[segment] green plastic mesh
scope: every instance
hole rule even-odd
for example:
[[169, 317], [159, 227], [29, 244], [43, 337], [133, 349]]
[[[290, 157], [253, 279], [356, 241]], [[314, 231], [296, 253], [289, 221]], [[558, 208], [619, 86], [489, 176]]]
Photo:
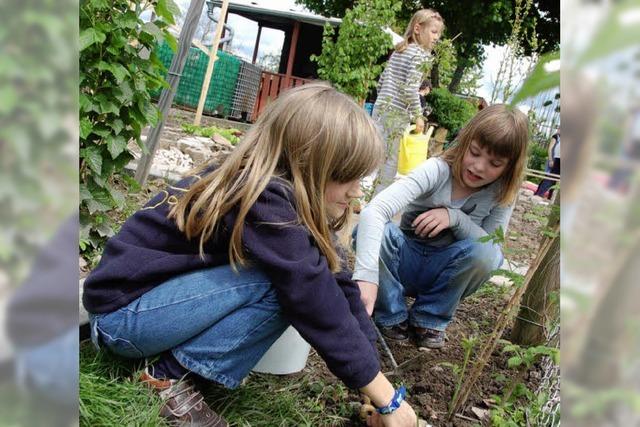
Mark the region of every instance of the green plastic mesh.
[[[231, 54], [218, 50], [217, 57], [203, 111], [211, 113], [216, 112], [226, 117], [230, 114], [232, 108], [234, 92], [238, 78], [241, 60]], [[201, 90], [208, 63], [208, 56], [200, 49], [191, 47], [183, 70], [178, 89], [173, 101], [174, 105], [181, 105], [193, 108], [197, 108]], [[157, 47], [156, 53], [167, 69], [170, 67], [174, 54], [168, 44], [164, 43]]]

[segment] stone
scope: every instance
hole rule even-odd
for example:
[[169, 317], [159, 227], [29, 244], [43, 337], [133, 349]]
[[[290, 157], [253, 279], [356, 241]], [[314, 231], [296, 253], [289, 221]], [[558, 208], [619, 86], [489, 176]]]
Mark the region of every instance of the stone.
[[188, 136], [190, 137], [185, 137], [178, 140], [175, 145], [179, 150], [186, 153], [186, 149], [191, 148], [209, 148], [213, 145], [209, 138], [196, 136]]
[[507, 277], [506, 276], [498, 275], [493, 275], [489, 280], [489, 282], [497, 286], [504, 286], [509, 287], [513, 285], [513, 281]]
[[490, 411], [486, 409], [482, 409], [477, 407], [473, 407], [472, 406], [471, 411], [479, 420], [483, 420], [489, 417]]
[[184, 150], [185, 154], [189, 155], [192, 159], [195, 166], [197, 166], [206, 162], [212, 157], [213, 153], [210, 149], [203, 147], [189, 147]]
[[235, 148], [234, 147], [228, 140], [221, 135], [219, 134], [214, 134], [211, 138], [214, 144], [213, 145], [213, 150], [216, 151], [231, 151]]

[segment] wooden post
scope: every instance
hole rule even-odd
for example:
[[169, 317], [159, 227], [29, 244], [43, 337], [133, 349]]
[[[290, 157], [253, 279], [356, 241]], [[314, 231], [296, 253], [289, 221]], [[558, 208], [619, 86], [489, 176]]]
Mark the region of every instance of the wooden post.
[[257, 56], [259, 48], [260, 39], [261, 37], [262, 26], [259, 22], [258, 27], [258, 31], [254, 47], [252, 60], [252, 64], [256, 63]]
[[209, 60], [203, 83], [199, 101], [193, 125], [200, 125], [203, 111], [208, 91], [215, 62], [217, 58], [217, 54], [218, 46], [222, 33], [229, 3], [229, 0], [223, 0], [220, 14], [216, 28], [216, 32], [211, 49]]
[[292, 74], [293, 64], [294, 64], [297, 45], [300, 29], [300, 22], [296, 21], [294, 24], [292, 38], [290, 44], [287, 66], [284, 83], [284, 88], [289, 87], [289, 82]]

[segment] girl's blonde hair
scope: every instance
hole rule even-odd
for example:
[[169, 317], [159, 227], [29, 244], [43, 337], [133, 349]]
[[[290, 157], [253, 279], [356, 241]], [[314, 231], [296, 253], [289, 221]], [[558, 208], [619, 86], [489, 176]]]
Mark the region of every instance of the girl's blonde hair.
[[362, 108], [345, 95], [340, 93], [324, 82], [316, 82], [287, 90], [268, 106], [235, 149], [219, 167], [193, 184], [172, 209], [170, 215], [188, 238], [199, 238], [200, 255], [204, 255], [204, 244], [216, 233], [218, 224], [231, 209], [238, 208], [229, 244], [229, 258], [233, 267], [247, 264], [242, 244], [243, 225], [249, 211], [272, 178], [277, 177], [285, 180], [291, 185], [298, 222], [308, 229], [332, 271], [337, 272], [340, 268], [340, 260], [333, 243], [332, 233], [344, 225], [350, 210], [340, 218], [329, 219], [325, 199], [325, 188], [329, 181], [345, 183], [372, 173], [384, 159], [384, 144], [373, 122]]
[[412, 43], [416, 43], [424, 47], [424, 44], [419, 35], [416, 37], [414, 30], [417, 23], [421, 26], [430, 25], [434, 22], [440, 22], [444, 28], [444, 21], [439, 13], [432, 9], [422, 9], [414, 13], [403, 36], [403, 41], [399, 42], [395, 47], [396, 52], [402, 52]]
[[523, 178], [526, 164], [527, 148], [529, 137], [528, 120], [525, 114], [515, 108], [505, 104], [494, 104], [478, 112], [460, 132], [457, 137], [454, 146], [445, 151], [441, 156], [451, 167], [454, 178], [463, 183], [462, 159], [474, 140], [483, 148], [487, 148], [490, 154], [508, 159], [507, 165], [499, 179], [501, 183], [497, 196], [497, 202], [501, 205], [511, 204], [515, 199]]

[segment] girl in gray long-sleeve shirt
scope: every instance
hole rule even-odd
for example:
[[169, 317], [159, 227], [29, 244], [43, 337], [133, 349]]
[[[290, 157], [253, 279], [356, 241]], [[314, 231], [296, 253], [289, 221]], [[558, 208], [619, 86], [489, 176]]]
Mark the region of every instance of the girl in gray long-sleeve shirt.
[[[420, 347], [438, 348], [444, 345], [444, 330], [452, 318], [461, 299], [475, 291], [503, 261], [499, 246], [491, 242], [480, 243], [478, 239], [507, 226], [526, 162], [528, 134], [527, 118], [523, 113], [503, 104], [497, 104], [480, 111], [459, 134], [456, 144], [439, 157], [429, 159], [413, 171], [408, 177], [391, 185], [376, 197], [362, 212], [357, 233], [357, 255], [353, 279], [358, 282], [366, 308], [371, 313], [375, 307], [375, 320], [387, 337], [402, 340], [408, 338], [410, 327]], [[391, 218], [404, 209], [400, 226], [391, 223]], [[405, 304], [404, 295], [416, 297], [410, 311]]]
[[423, 78], [424, 64], [430, 60], [432, 47], [439, 39], [444, 27], [442, 17], [435, 11], [431, 9], [422, 9], [414, 14], [404, 34], [404, 40], [396, 46], [378, 83], [378, 95], [373, 112], [373, 117], [381, 127], [387, 144], [387, 159], [384, 166], [380, 170], [374, 194], [378, 193], [393, 181], [397, 171], [398, 153], [399, 142], [405, 129], [421, 112], [421, 105], [418, 91]]

